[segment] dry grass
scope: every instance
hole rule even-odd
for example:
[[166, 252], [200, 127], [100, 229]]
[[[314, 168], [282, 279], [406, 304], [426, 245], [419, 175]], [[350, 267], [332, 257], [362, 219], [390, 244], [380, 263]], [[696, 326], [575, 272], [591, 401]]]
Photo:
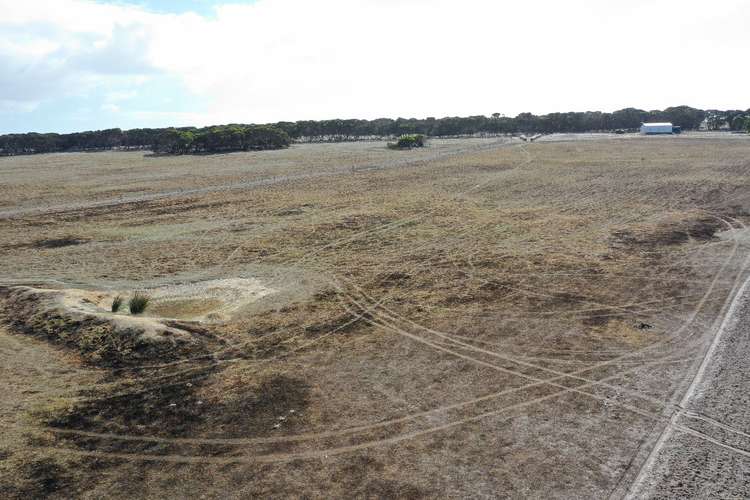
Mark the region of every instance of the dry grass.
[[[0, 220], [0, 230], [9, 237], [0, 249], [9, 280], [43, 281], [46, 277], [96, 288], [147, 288], [175, 275], [183, 279], [255, 274], [283, 292], [224, 323], [201, 326], [226, 343], [212, 356], [173, 366], [113, 372], [111, 381], [85, 389], [86, 397], [61, 414], [45, 413], [44, 424], [74, 430], [168, 438], [155, 442], [66, 434], [48, 434], [45, 460], [60, 459], [54, 448], [88, 452], [75, 472], [60, 461], [60, 483], [46, 492], [62, 496], [85, 483], [88, 496], [236, 495], [259, 497], [292, 496], [302, 491], [313, 497], [341, 497], [530, 496], [605, 496], [616, 485], [653, 422], [621, 405], [657, 414], [682, 381], [731, 287], [747, 249], [717, 238], [718, 232], [746, 221], [748, 140], [695, 139], [682, 138], [566, 142], [492, 148], [488, 141], [432, 141], [406, 164], [380, 143], [296, 146], [287, 151], [181, 158], [145, 158], [136, 154], [55, 155], [0, 160], [0, 177], [25, 188], [28, 207], [46, 196], [70, 206], [85, 201], [82, 193], [93, 185], [101, 197], [235, 183], [277, 175], [293, 176], [325, 170], [339, 174], [106, 207], [102, 206]], [[27, 180], [30, 168], [73, 173], [64, 185], [35, 185]], [[88, 244], [38, 249], [32, 242], [74, 234]], [[156, 455], [152, 462], [116, 459], [106, 453]], [[109, 461], [101, 478], [92, 469], [99, 460]], [[186, 464], [158, 460], [160, 455], [185, 457]], [[361, 170], [352, 167], [375, 164], [393, 168]], [[168, 441], [175, 437], [204, 439], [197, 442]], [[277, 439], [301, 433], [306, 439]], [[533, 382], [557, 377], [551, 385]]]

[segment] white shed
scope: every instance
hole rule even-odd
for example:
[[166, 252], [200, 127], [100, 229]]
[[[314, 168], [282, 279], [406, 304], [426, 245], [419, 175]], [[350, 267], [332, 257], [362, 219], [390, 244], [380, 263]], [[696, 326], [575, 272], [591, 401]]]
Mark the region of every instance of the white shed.
[[660, 134], [673, 134], [674, 131], [672, 123], [663, 122], [665, 123], [643, 123], [640, 130], [641, 134], [649, 135]]

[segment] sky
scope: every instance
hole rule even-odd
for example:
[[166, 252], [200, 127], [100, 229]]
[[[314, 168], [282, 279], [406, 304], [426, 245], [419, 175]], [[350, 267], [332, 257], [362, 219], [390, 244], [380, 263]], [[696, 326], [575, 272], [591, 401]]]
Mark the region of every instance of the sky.
[[0, 132], [66, 132], [116, 127], [127, 128], [351, 118], [457, 116], [598, 110], [612, 111], [626, 107], [655, 109], [684, 104], [705, 109], [747, 109], [750, 105], [750, 36], [750, 3], [746, 0], [625, 0], [537, 0], [533, 1], [449, 0], [0, 0]]

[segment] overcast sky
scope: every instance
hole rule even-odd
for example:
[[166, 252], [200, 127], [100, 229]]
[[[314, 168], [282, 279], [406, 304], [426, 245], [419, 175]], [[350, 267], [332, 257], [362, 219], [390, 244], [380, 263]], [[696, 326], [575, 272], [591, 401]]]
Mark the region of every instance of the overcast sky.
[[337, 118], [418, 117], [501, 113], [612, 110], [630, 106], [651, 109], [683, 104], [702, 108], [743, 109], [750, 107], [750, 3], [746, 0], [536, 0], [532, 1], [444, 0], [143, 0], [139, 1], [39, 0], [0, 0], [0, 132], [51, 131], [63, 132], [114, 127], [127, 128]]

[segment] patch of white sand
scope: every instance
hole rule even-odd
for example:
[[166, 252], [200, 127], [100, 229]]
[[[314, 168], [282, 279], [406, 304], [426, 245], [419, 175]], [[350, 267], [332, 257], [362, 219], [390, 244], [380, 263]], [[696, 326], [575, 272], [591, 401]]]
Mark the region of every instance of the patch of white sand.
[[201, 320], [210, 319], [225, 319], [244, 306], [277, 291], [272, 288], [264, 286], [260, 280], [252, 278], [228, 278], [165, 286], [146, 290], [154, 305], [166, 305], [170, 302], [199, 301], [213, 301], [221, 304], [208, 313], [185, 319]]

